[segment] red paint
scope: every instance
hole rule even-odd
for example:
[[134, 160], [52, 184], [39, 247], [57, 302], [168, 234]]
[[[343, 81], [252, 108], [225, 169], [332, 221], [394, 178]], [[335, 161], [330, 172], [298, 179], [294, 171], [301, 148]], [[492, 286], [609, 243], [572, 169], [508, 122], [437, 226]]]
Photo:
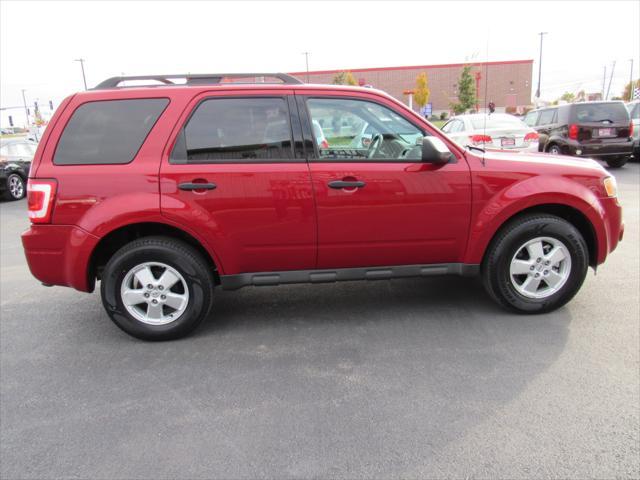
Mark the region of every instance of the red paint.
[[[622, 236], [621, 210], [616, 199], [607, 198], [601, 181], [609, 174], [592, 161], [532, 154], [487, 152], [483, 162], [473, 151], [464, 151], [417, 114], [392, 97], [372, 89], [354, 87], [294, 85], [259, 86], [226, 84], [218, 86], [186, 86], [120, 89], [83, 92], [65, 100], [51, 122], [36, 155], [31, 172], [34, 179], [52, 179], [58, 182], [49, 225], [33, 225], [22, 237], [31, 272], [41, 281], [87, 291], [92, 289], [90, 259], [98, 242], [112, 231], [131, 224], [160, 223], [180, 229], [198, 241], [211, 256], [221, 274], [264, 271], [456, 262], [479, 264], [490, 241], [505, 221], [527, 208], [548, 204], [566, 205], [582, 213], [590, 221], [597, 240], [597, 263], [602, 263]], [[383, 103], [433, 135], [440, 136], [457, 158], [454, 162], [439, 166], [417, 162], [344, 162], [234, 163], [175, 165], [167, 160], [179, 130], [199, 99], [211, 96], [304, 94], [358, 97]], [[54, 166], [52, 160], [59, 137], [74, 110], [85, 102], [118, 98], [168, 98], [170, 102], [133, 161], [126, 165]], [[215, 182], [217, 189], [206, 191], [181, 191], [176, 187], [180, 182]], [[326, 185], [331, 180], [360, 180], [366, 182], [365, 188], [334, 190]]]

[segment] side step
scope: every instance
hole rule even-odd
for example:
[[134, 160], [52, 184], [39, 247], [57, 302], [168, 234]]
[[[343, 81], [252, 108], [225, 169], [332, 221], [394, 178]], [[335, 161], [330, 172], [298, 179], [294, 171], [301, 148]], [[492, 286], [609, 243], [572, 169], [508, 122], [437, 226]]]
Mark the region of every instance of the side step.
[[247, 273], [221, 276], [221, 285], [224, 290], [233, 290], [248, 286], [273, 286], [283, 284], [308, 283], [328, 283], [342, 281], [369, 280], [386, 280], [396, 278], [448, 275], [471, 276], [477, 275], [480, 269], [480, 265], [457, 263], [447, 263], [443, 264], [419, 265], [409, 265], [381, 267], [350, 268], [330, 270], [302, 270], [275, 272]]

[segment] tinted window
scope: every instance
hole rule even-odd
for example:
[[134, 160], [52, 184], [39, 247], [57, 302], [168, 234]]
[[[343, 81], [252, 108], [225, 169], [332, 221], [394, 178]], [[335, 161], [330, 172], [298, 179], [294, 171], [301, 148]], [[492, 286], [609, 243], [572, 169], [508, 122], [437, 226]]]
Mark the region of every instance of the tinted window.
[[169, 102], [168, 99], [132, 99], [128, 100], [97, 101], [84, 104], [76, 109], [66, 127], [57, 146], [53, 163], [60, 165], [85, 164], [123, 164], [131, 162], [139, 150], [151, 129]]
[[544, 110], [540, 111], [538, 123], [536, 124], [541, 125], [548, 125], [554, 123], [556, 116], [556, 109], [551, 109], [547, 110]]
[[318, 145], [320, 158], [324, 160], [419, 160], [421, 156], [421, 147], [423, 132], [393, 110], [373, 102], [349, 99], [317, 99], [308, 99], [307, 104], [312, 120], [323, 126], [325, 138], [324, 145]]
[[629, 123], [629, 113], [622, 102], [617, 102], [615, 103], [594, 103], [574, 104], [573, 115], [574, 121], [581, 123], [609, 121], [615, 123]]
[[172, 162], [204, 163], [220, 161], [249, 160], [262, 159], [266, 160], [288, 159], [293, 158], [292, 151], [291, 131], [287, 104], [283, 98], [223, 98], [206, 100], [199, 105], [186, 125], [183, 136], [184, 146], [176, 145], [176, 149], [181, 148], [186, 149], [186, 160], [173, 152]]

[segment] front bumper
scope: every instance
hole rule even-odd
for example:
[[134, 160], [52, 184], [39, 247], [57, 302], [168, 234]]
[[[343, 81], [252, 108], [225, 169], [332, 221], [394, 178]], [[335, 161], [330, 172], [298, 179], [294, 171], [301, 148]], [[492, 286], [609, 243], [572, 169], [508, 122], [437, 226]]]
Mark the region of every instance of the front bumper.
[[28, 265], [33, 276], [45, 284], [52, 285], [69, 286], [81, 291], [90, 292], [94, 290], [94, 279], [90, 277], [88, 268], [92, 252], [100, 239], [78, 227], [69, 225], [33, 225], [22, 234], [22, 241]]

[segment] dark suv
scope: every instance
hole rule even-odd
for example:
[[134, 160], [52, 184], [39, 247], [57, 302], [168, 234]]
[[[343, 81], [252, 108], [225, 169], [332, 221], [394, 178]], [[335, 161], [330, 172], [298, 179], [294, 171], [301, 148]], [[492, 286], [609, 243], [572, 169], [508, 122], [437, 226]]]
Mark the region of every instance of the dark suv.
[[[378, 90], [336, 85], [307, 85], [285, 74], [187, 75], [179, 85], [175, 76], [148, 77], [163, 85], [122, 87], [124, 80], [145, 81], [139, 77], [111, 78], [90, 91], [75, 94], [63, 101], [46, 129], [35, 156], [28, 183], [28, 208], [32, 226], [21, 236], [30, 270], [45, 285], [66, 285], [90, 293], [98, 280], [105, 310], [118, 327], [139, 338], [159, 340], [184, 336], [211, 314], [214, 290], [283, 284], [388, 279], [442, 275], [482, 275], [488, 293], [501, 305], [522, 313], [544, 313], [567, 303], [579, 290], [589, 267], [603, 263], [624, 235], [615, 179], [592, 159], [548, 161], [545, 155], [464, 149], [403, 104]], [[324, 135], [314, 135], [313, 125], [325, 125]], [[372, 129], [370, 142], [361, 141], [369, 125]]]
[[624, 103], [619, 101], [610, 102], [586, 102], [563, 105], [535, 110], [528, 112], [524, 119], [525, 123], [535, 129], [539, 135], [539, 145], [540, 151], [556, 154], [590, 157], [605, 160], [610, 167], [618, 168], [626, 164], [633, 152], [633, 142], [632, 137], [633, 125]]

